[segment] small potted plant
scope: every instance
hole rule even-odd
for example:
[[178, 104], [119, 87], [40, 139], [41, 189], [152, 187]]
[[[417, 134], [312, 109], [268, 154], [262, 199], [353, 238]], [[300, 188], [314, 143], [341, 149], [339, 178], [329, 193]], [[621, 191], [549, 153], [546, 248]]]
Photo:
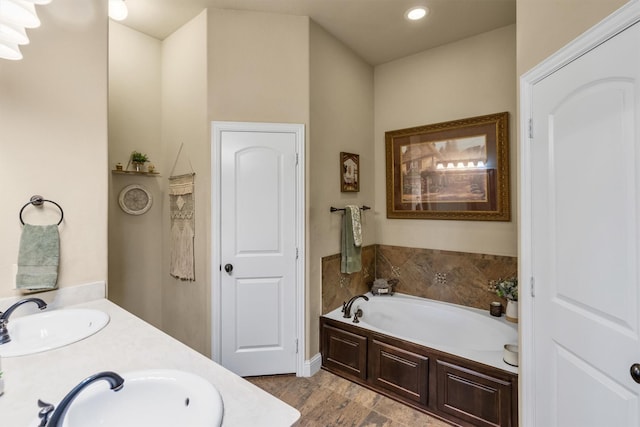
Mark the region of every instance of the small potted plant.
[[496, 280], [491, 280], [489, 283], [489, 290], [496, 293], [500, 297], [507, 299], [506, 318], [509, 321], [518, 323], [518, 307], [517, 303], [518, 299], [518, 282], [517, 275], [509, 278], [505, 279], [500, 278]]
[[137, 172], [141, 172], [145, 163], [149, 161], [148, 157], [147, 155], [134, 150], [131, 154], [131, 161], [134, 167]]

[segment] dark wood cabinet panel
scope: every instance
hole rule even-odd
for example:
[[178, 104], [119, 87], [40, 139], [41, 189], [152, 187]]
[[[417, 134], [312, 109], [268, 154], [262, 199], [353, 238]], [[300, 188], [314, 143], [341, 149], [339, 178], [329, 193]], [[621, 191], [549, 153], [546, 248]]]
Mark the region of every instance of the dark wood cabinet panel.
[[423, 355], [408, 351], [378, 340], [373, 339], [370, 345], [369, 368], [369, 379], [373, 385], [380, 387], [404, 398], [426, 406], [428, 402], [429, 358]]
[[351, 376], [364, 380], [366, 380], [367, 372], [367, 337], [339, 329], [323, 323], [322, 326], [322, 357], [323, 365]]
[[345, 323], [322, 317], [320, 322], [321, 328], [321, 348], [323, 368], [439, 418], [446, 419], [456, 425], [474, 427], [516, 427], [518, 423], [517, 374], [495, 368], [440, 351]]
[[508, 379], [497, 378], [485, 372], [481, 372], [451, 363], [437, 360], [437, 402], [438, 410], [469, 422], [477, 426], [512, 426], [511, 408], [512, 382]]

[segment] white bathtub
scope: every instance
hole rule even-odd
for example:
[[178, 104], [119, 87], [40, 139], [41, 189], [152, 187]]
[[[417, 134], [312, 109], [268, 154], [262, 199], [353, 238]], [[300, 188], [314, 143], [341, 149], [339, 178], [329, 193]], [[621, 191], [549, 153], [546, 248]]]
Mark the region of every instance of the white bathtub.
[[[360, 308], [363, 314], [357, 326], [434, 349], [469, 359], [510, 372], [517, 373], [518, 369], [502, 361], [504, 344], [518, 344], [517, 326], [505, 320], [504, 316], [500, 318], [491, 316], [488, 310], [483, 310], [432, 300], [395, 293], [391, 296], [375, 296], [368, 292], [369, 302], [361, 298], [353, 303], [351, 315]], [[340, 307], [324, 316], [354, 325], [351, 319], [344, 319]]]

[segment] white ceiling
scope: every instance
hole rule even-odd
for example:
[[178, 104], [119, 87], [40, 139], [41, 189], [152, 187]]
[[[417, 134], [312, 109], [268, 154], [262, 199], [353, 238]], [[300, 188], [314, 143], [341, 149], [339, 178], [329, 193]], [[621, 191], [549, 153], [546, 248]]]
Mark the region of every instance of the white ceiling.
[[[516, 0], [126, 0], [130, 14], [123, 24], [154, 37], [162, 40], [206, 8], [249, 10], [309, 17], [348, 46], [370, 64], [377, 65], [441, 45], [515, 23], [516, 16]], [[419, 22], [410, 22], [404, 19], [404, 11], [418, 4], [429, 6], [430, 16]]]

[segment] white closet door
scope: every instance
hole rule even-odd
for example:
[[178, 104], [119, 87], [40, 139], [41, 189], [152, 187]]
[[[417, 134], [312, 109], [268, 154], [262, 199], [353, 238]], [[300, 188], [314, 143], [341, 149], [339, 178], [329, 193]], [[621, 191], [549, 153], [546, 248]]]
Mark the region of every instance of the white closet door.
[[289, 373], [296, 372], [297, 335], [296, 328], [296, 135], [293, 131], [229, 131], [221, 133], [221, 253], [222, 269], [220, 282], [221, 308], [221, 364], [241, 376]]
[[533, 302], [534, 333], [535, 425], [549, 427], [640, 426], [640, 385], [631, 377], [630, 368], [640, 361], [640, 312], [638, 235], [640, 182], [640, 25], [636, 24], [534, 85], [532, 94], [533, 138], [531, 142], [531, 264], [536, 287]]

